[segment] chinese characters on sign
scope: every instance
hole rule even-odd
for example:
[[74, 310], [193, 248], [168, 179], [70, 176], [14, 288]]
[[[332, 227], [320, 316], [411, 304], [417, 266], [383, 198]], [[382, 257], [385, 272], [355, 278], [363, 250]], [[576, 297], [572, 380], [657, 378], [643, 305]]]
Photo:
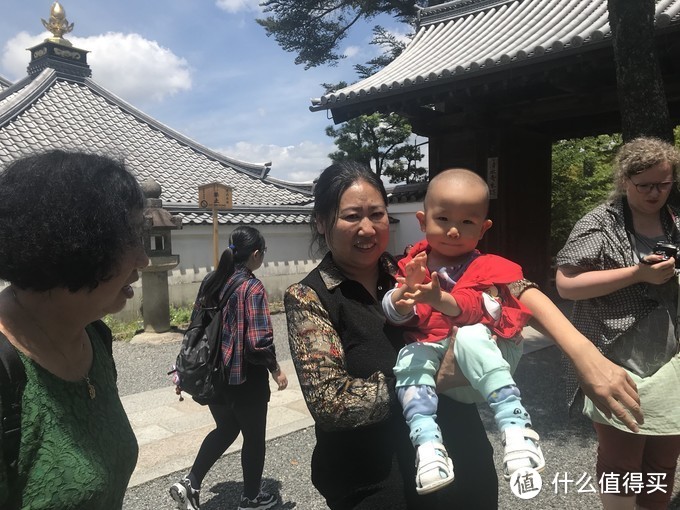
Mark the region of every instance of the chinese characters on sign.
[[489, 199], [497, 199], [498, 197], [499, 160], [499, 157], [492, 157], [487, 159], [487, 174], [486, 178], [487, 184], [489, 188]]

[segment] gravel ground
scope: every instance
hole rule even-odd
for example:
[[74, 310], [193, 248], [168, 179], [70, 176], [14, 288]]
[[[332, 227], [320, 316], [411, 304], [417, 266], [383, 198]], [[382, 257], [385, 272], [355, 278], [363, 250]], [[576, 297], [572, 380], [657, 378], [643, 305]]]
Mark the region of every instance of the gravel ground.
[[[160, 343], [114, 342], [113, 351], [118, 371], [118, 384], [120, 396], [124, 396], [160, 388], [171, 385], [170, 378], [167, 374], [174, 362], [179, 351], [181, 335], [176, 333], [176, 341], [165, 341]], [[285, 315], [281, 313], [274, 313], [272, 319], [277, 356], [280, 361], [290, 359], [290, 353], [287, 341], [287, 333]]]
[[[542, 474], [543, 488], [535, 499], [521, 500], [512, 494], [509, 485], [501, 480], [499, 509], [545, 509], [588, 510], [600, 507], [598, 495], [587, 492], [588, 484], [575, 484], [582, 475], [594, 473], [595, 439], [591, 424], [583, 417], [568, 418], [564, 403], [564, 386], [561, 374], [559, 351], [553, 346], [524, 356], [518, 368], [515, 378], [523, 392], [523, 399], [542, 440], [542, 448], [548, 465]], [[313, 426], [268, 442], [264, 481], [268, 490], [279, 494], [281, 502], [275, 509], [326, 510], [326, 505], [311, 484], [309, 468], [314, 441]], [[179, 346], [178, 341], [159, 345], [140, 343], [114, 343], [114, 351], [119, 373], [119, 384], [121, 395], [126, 395], [170, 385], [166, 372], [175, 359]], [[237, 509], [242, 487], [239, 452], [222, 457], [204, 479], [201, 510]], [[169, 486], [186, 473], [177, 472], [127, 490], [123, 510], [158, 510], [175, 508], [167, 492]], [[277, 352], [281, 360], [289, 359], [284, 314], [274, 314], [273, 319]], [[481, 413], [496, 453], [496, 465], [500, 467], [502, 451], [490, 412], [482, 405]], [[573, 479], [564, 492], [564, 483], [556, 488], [552, 482], [556, 476]], [[680, 499], [677, 494], [680, 483], [680, 477], [676, 475], [675, 499], [670, 508], [680, 510]]]

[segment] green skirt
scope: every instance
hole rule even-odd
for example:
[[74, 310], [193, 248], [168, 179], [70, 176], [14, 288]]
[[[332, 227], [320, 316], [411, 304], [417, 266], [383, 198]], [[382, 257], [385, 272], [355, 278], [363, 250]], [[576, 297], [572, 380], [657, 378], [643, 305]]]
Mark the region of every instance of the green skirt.
[[[640, 434], [649, 435], [675, 435], [680, 434], [680, 352], [670, 360], [653, 375], [643, 378], [627, 371], [637, 386], [644, 418], [644, 424], [640, 425]], [[589, 398], [585, 397], [583, 413], [595, 422], [610, 425], [625, 431], [631, 432], [622, 422], [613, 416], [609, 419], [601, 413]]]

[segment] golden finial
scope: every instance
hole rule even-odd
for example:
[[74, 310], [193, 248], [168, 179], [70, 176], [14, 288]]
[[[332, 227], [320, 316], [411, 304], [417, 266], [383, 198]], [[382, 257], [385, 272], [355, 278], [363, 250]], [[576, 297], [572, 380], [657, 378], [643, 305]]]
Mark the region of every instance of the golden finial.
[[41, 20], [45, 28], [53, 34], [53, 37], [45, 39], [48, 41], [67, 46], [72, 46], [71, 42], [63, 38], [62, 36], [72, 31], [75, 24], [67, 22], [65, 9], [56, 0], [51, 8], [49, 21]]

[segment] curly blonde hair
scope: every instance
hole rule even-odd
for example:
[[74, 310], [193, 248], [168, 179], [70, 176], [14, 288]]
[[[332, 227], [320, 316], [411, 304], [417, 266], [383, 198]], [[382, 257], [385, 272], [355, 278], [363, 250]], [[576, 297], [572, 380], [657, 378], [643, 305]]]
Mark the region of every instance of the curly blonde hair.
[[663, 162], [667, 162], [672, 166], [673, 179], [677, 184], [678, 170], [680, 163], [680, 152], [676, 147], [669, 143], [653, 137], [638, 137], [620, 147], [614, 161], [614, 190], [612, 194], [612, 198], [625, 194], [625, 180]]

